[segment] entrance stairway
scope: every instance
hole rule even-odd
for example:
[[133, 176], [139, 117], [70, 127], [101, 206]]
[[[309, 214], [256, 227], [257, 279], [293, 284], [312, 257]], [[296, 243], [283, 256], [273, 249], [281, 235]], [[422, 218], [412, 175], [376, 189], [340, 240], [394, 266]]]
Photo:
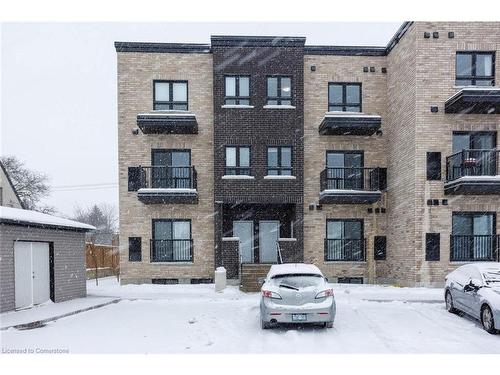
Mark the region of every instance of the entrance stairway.
[[265, 278], [270, 270], [271, 264], [259, 264], [245, 263], [241, 265], [240, 286], [240, 290], [247, 292], [256, 292], [260, 291], [261, 286], [258, 281], [259, 278]]

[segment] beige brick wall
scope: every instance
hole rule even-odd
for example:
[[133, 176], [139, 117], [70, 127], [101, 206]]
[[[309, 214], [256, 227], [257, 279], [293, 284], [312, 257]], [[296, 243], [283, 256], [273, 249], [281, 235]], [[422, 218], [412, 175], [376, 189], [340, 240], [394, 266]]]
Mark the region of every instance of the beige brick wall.
[[[496, 195], [474, 196], [470, 195], [454, 196], [444, 196], [445, 165], [446, 157], [452, 154], [452, 131], [493, 131], [500, 132], [500, 115], [480, 115], [444, 114], [444, 102], [459, 90], [455, 85], [455, 51], [475, 50], [488, 51], [496, 51], [497, 62], [500, 55], [500, 22], [455, 23], [420, 22], [413, 25], [416, 35], [416, 125], [415, 172], [415, 216], [416, 220], [415, 235], [416, 284], [427, 285], [431, 284], [440, 285], [446, 274], [459, 264], [449, 264], [449, 238], [453, 211], [494, 211], [500, 218], [500, 198]], [[442, 181], [426, 181], [426, 151], [442, 152], [442, 165], [443, 177]], [[441, 262], [425, 262], [425, 235], [428, 231], [441, 233]], [[426, 201], [430, 198], [437, 199], [448, 198], [449, 206], [427, 206]], [[423, 39], [423, 31], [439, 31], [440, 39]], [[495, 82], [496, 87], [500, 87], [500, 70], [497, 63]], [[439, 113], [430, 113], [430, 106], [439, 106]], [[447, 37], [448, 31], [453, 31], [455, 36], [452, 40]], [[497, 222], [497, 233], [500, 233], [500, 226]], [[500, 138], [497, 138], [497, 145], [500, 145]]]
[[[211, 54], [153, 53], [128, 53], [118, 53], [118, 115], [120, 232], [122, 240], [120, 246], [120, 262], [122, 283], [135, 282], [150, 282], [152, 278], [177, 278], [181, 279], [213, 277], [214, 264], [213, 193], [213, 92], [212, 79], [213, 73], [212, 58]], [[127, 192], [127, 170], [128, 166], [151, 165], [151, 152], [152, 148], [173, 148], [190, 149], [192, 162], [198, 172], [198, 185], [199, 203], [195, 205], [181, 204], [156, 204], [146, 205], [138, 201], [136, 192]], [[132, 134], [132, 129], [136, 128], [136, 114], [152, 112], [153, 79], [188, 80], [189, 110], [196, 115], [200, 134], [186, 135]], [[191, 219], [194, 251], [194, 262], [183, 264], [160, 264], [150, 263], [150, 250], [149, 241], [152, 235], [152, 223], [153, 218], [166, 218]], [[130, 236], [142, 236], [142, 262], [128, 262], [128, 240]]]
[[[376, 57], [330, 56], [306, 55], [304, 61], [304, 181], [304, 253], [305, 261], [317, 264], [327, 276], [334, 280], [338, 277], [364, 277], [366, 282], [374, 282], [377, 264], [373, 260], [373, 236], [385, 234], [386, 214], [367, 214], [367, 207], [385, 207], [385, 197], [379, 202], [373, 205], [347, 205], [323, 204], [321, 211], [309, 211], [309, 204], [318, 204], [320, 188], [320, 174], [326, 165], [326, 150], [364, 150], [364, 167], [383, 167], [387, 165], [385, 135], [361, 136], [327, 136], [319, 134], [318, 129], [328, 107], [328, 82], [360, 82], [362, 86], [362, 108], [364, 113], [377, 114], [382, 117], [382, 129], [385, 133], [387, 117], [387, 99], [386, 74], [381, 73], [381, 68], [386, 66], [387, 61], [385, 56]], [[364, 235], [367, 240], [367, 262], [324, 262], [324, 239], [326, 235], [326, 220], [339, 218], [364, 219]], [[376, 73], [366, 73], [362, 71], [365, 66], [376, 67]], [[311, 72], [310, 65], [316, 65], [316, 71]]]

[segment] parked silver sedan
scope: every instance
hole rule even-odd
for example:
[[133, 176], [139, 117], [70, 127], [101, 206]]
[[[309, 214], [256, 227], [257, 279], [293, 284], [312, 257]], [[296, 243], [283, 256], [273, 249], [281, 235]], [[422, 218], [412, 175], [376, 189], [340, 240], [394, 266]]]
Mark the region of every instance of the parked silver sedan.
[[496, 262], [482, 262], [474, 264], [468, 264], [460, 267], [446, 276], [445, 291], [445, 297], [446, 307], [449, 312], [454, 313], [460, 311], [480, 320], [484, 329], [491, 334], [497, 333], [500, 328], [500, 264]]
[[272, 266], [262, 286], [260, 307], [261, 325], [264, 330], [280, 323], [319, 323], [329, 328], [333, 326], [336, 310], [335, 301], [332, 288], [328, 284], [327, 280], [316, 266], [307, 264], [281, 264]]

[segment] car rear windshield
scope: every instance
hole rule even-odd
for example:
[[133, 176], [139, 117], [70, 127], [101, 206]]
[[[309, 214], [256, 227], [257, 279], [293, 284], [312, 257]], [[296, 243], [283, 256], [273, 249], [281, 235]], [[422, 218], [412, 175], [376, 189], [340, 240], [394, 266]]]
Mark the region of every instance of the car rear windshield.
[[500, 270], [494, 269], [490, 270], [488, 270], [483, 272], [484, 278], [487, 283], [500, 283]]
[[307, 274], [288, 274], [284, 275], [277, 275], [272, 278], [276, 283], [298, 288], [302, 288], [320, 285], [319, 284], [323, 281], [323, 277], [321, 275]]

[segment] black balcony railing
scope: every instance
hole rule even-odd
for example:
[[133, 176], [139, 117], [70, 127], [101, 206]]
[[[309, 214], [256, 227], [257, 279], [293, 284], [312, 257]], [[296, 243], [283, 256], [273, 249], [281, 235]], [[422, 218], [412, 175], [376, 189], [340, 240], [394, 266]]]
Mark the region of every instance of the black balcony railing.
[[365, 255], [365, 250], [366, 248], [364, 239], [325, 239], [324, 247], [325, 251], [325, 261], [363, 261], [366, 259]]
[[499, 261], [499, 255], [500, 235], [450, 235], [450, 261]]
[[194, 166], [184, 167], [162, 166], [150, 166], [146, 167], [141, 167], [141, 183], [140, 181], [141, 188], [180, 188], [197, 189], [197, 173]]
[[150, 256], [151, 262], [193, 262], [193, 239], [167, 239], [165, 240], [150, 240]]
[[386, 168], [364, 168], [360, 167], [344, 168], [333, 168], [327, 167], [320, 173], [320, 185], [321, 191], [333, 189], [350, 190], [355, 190], [374, 191], [386, 189]]
[[499, 156], [500, 150], [493, 149], [485, 150], [478, 150], [464, 149], [446, 158], [446, 181], [452, 181], [465, 176], [494, 176], [498, 174], [500, 169], [499, 162]]

